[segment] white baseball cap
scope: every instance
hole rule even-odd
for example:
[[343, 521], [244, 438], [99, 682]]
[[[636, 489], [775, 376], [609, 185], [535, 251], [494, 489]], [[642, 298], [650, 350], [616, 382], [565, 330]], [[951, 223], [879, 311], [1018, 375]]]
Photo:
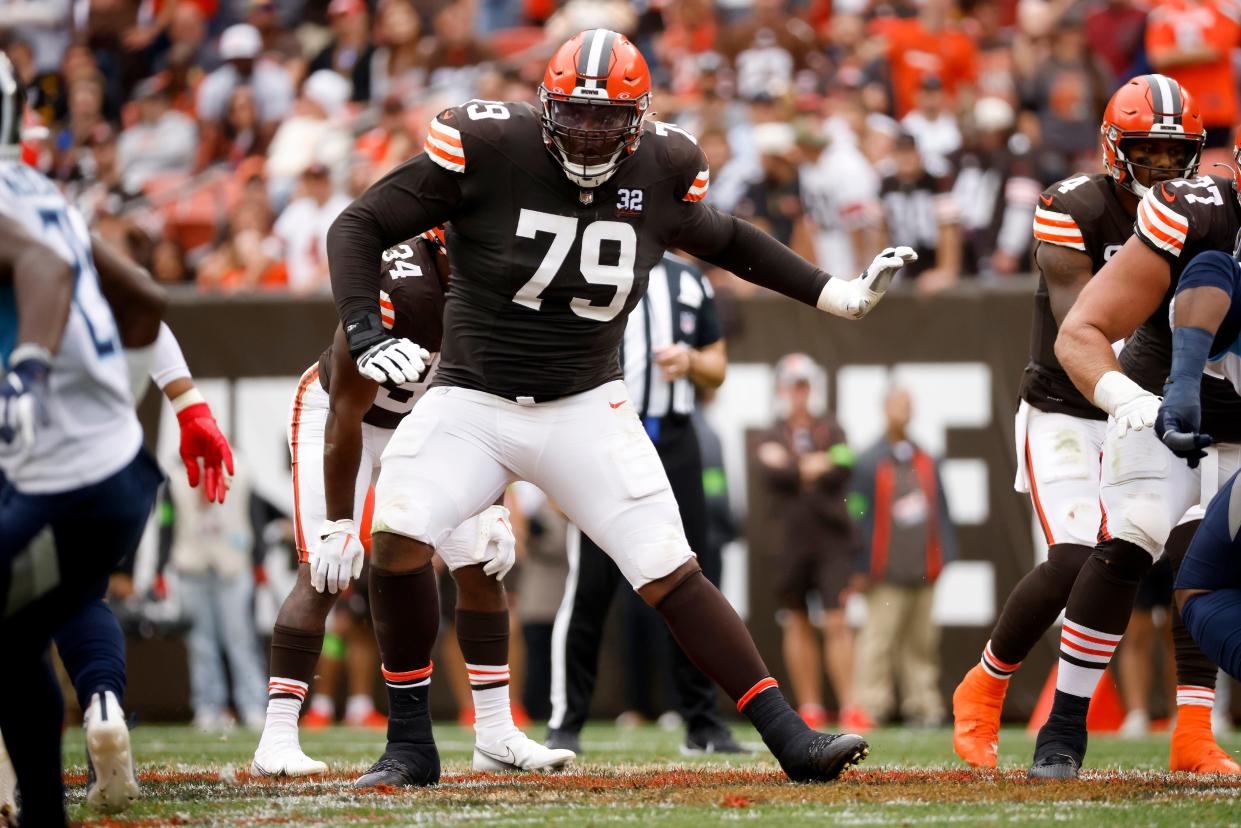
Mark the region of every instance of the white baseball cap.
[[252, 25], [241, 23], [229, 27], [222, 33], [220, 41], [220, 56], [224, 61], [254, 59], [260, 54], [262, 48], [262, 40], [259, 31]]

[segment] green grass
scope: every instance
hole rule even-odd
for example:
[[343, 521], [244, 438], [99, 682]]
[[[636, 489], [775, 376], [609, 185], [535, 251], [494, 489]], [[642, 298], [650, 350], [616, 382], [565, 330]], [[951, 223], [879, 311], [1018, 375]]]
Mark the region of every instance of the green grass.
[[[1163, 826], [1232, 825], [1241, 821], [1241, 780], [1167, 774], [1167, 735], [1132, 741], [1100, 736], [1092, 738], [1085, 780], [1068, 783], [1029, 783], [1023, 778], [1033, 742], [1022, 730], [1005, 730], [1001, 742], [1001, 769], [994, 772], [970, 772], [952, 756], [950, 731], [882, 729], [871, 734], [871, 759], [832, 785], [794, 785], [784, 781], [769, 754], [759, 748], [753, 756], [728, 761], [680, 756], [680, 735], [651, 728], [624, 731], [608, 725], [590, 726], [583, 737], [586, 754], [570, 772], [556, 775], [482, 775], [469, 772], [472, 733], [451, 725], [436, 727], [445, 776], [437, 788], [408, 791], [354, 793], [347, 783], [382, 751], [382, 733], [344, 728], [302, 734], [306, 753], [329, 762], [333, 772], [327, 779], [308, 782], [253, 781], [245, 774], [257, 736], [244, 731], [213, 737], [185, 727], [141, 726], [132, 732], [144, 798], [126, 814], [104, 820], [84, 806], [84, 758], [80, 730], [66, 733], [65, 760], [70, 777], [71, 816], [89, 825], [167, 825], [382, 826], [452, 824], [524, 825], [655, 824], [698, 827], [726, 822], [771, 825], [1046, 825]], [[1241, 750], [1241, 736], [1221, 741], [1234, 754]], [[741, 739], [758, 741], [749, 726], [737, 729]]]

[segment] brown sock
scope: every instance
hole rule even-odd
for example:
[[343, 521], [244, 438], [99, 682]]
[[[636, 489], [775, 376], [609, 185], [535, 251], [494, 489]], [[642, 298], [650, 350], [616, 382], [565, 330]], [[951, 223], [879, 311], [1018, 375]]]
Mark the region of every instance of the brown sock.
[[504, 686], [509, 683], [508, 662], [509, 634], [509, 615], [507, 610], [499, 612], [485, 612], [457, 609], [456, 614], [456, 634], [469, 676], [471, 689], [476, 691]]
[[304, 699], [322, 650], [325, 635], [323, 631], [311, 632], [277, 624], [273, 628], [270, 659], [269, 698], [295, 698], [301, 703]]
[[1094, 548], [1072, 544], [1055, 544], [1049, 548], [1047, 560], [1026, 574], [1009, 595], [983, 654], [983, 666], [996, 678], [1008, 678], [1056, 620], [1066, 604], [1074, 582]]
[[[1178, 692], [1178, 707], [1183, 698], [1202, 697], [1201, 689], [1214, 691], [1216, 686], [1217, 667], [1195, 642], [1186, 627], [1180, 612], [1174, 602], [1171, 607], [1171, 629], [1176, 665]], [[1173, 583], [1177, 576], [1195, 531], [1201, 524], [1200, 520], [1174, 527], [1164, 548], [1171, 564]]]
[[428, 564], [412, 572], [393, 572], [372, 566], [369, 577], [369, 592], [373, 624], [384, 671], [388, 673], [407, 673], [421, 670], [429, 665], [432, 648], [437, 637], [439, 624], [439, 598], [438, 587], [432, 564]]

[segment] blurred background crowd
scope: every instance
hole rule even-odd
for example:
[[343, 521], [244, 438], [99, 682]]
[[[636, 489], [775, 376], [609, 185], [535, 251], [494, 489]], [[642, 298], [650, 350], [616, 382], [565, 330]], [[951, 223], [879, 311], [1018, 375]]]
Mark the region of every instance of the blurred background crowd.
[[[567, 0], [0, 0], [0, 40], [34, 94], [29, 155], [75, 197], [99, 232], [118, 242], [164, 282], [193, 284], [201, 291], [276, 290], [311, 292], [328, 290], [323, 234], [345, 202], [421, 147], [427, 122], [439, 109], [472, 98], [531, 101], [551, 50], [574, 32], [599, 25], [627, 32], [653, 68], [656, 116], [697, 134], [713, 166], [709, 202], [757, 222], [832, 273], [855, 273], [885, 239], [913, 245], [923, 256], [904, 278], [929, 292], [966, 278], [994, 279], [1029, 271], [1030, 216], [1041, 188], [1073, 172], [1098, 169], [1098, 122], [1111, 91], [1133, 74], [1156, 69], [1177, 77], [1197, 98], [1216, 149], [1229, 144], [1238, 104], [1233, 62], [1239, 32], [1233, 0]], [[714, 273], [720, 287], [747, 290]]]

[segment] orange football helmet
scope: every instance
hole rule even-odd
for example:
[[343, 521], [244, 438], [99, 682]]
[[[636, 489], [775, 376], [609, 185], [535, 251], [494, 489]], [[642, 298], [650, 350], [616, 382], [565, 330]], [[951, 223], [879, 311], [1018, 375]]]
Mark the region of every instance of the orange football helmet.
[[1125, 142], [1135, 140], [1179, 140], [1191, 143], [1190, 152], [1185, 167], [1178, 170], [1178, 177], [1191, 177], [1196, 175], [1205, 138], [1205, 128], [1197, 106], [1189, 92], [1175, 80], [1161, 74], [1148, 74], [1133, 78], [1113, 94], [1106, 108], [1101, 128], [1104, 164], [1111, 177], [1122, 187], [1141, 197], [1148, 190], [1135, 176], [1137, 169], [1157, 169], [1131, 161], [1125, 154]]
[[542, 127], [545, 144], [569, 178], [581, 187], [593, 188], [607, 181], [623, 161], [636, 150], [641, 136], [642, 120], [650, 105], [651, 78], [647, 64], [639, 50], [622, 34], [606, 29], [593, 29], [579, 33], [561, 46], [550, 60], [539, 93], [542, 109]]

